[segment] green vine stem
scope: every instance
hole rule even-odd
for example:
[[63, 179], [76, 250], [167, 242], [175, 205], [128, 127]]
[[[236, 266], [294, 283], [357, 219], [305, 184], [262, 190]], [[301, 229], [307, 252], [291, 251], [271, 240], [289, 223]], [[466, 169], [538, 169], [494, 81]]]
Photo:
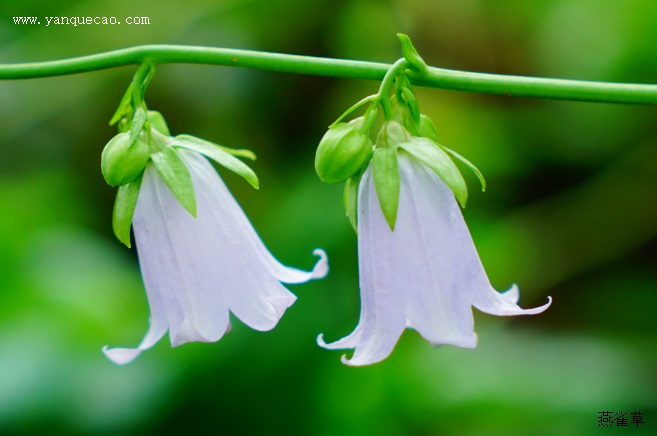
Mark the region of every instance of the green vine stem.
[[[194, 46], [158, 45], [146, 45], [75, 58], [43, 62], [0, 65], [0, 80], [25, 79], [75, 74], [129, 65], [140, 65], [148, 61], [154, 65], [172, 63], [204, 64], [241, 67], [291, 73], [381, 81], [391, 66], [390, 64], [253, 51]], [[414, 85], [453, 90], [511, 96], [597, 102], [633, 104], [657, 104], [657, 85], [610, 83], [477, 73], [429, 67], [427, 72], [419, 76], [409, 73], [409, 77]]]
[[395, 82], [396, 77], [403, 72], [408, 67], [408, 61], [403, 58], [395, 62], [389, 69], [382, 81], [377, 96], [378, 101], [380, 102], [383, 109], [385, 118], [390, 120], [392, 111], [389, 94], [392, 86]]

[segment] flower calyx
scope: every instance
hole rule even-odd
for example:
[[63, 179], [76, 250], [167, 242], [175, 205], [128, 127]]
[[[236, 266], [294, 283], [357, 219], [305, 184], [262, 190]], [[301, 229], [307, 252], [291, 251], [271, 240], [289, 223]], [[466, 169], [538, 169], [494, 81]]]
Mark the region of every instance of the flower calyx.
[[[109, 124], [116, 124], [120, 132], [106, 145], [101, 157], [101, 170], [107, 183], [118, 188], [113, 214], [113, 225], [114, 233], [121, 242], [130, 248], [130, 230], [143, 176], [147, 166], [152, 165], [178, 201], [192, 216], [197, 217], [197, 203], [190, 170], [182, 159], [178, 150], [182, 148], [200, 154], [242, 177], [255, 188], [259, 188], [258, 178], [251, 168], [238, 159], [238, 157], [255, 160], [255, 155], [251, 151], [227, 148], [190, 135], [180, 135], [172, 137], [166, 122], [161, 113], [148, 110], [143, 100], [143, 90], [150, 79], [151, 71], [140, 68]], [[142, 90], [135, 92], [138, 83], [142, 83]]]
[[[439, 143], [436, 129], [431, 119], [420, 111], [419, 104], [411, 84], [411, 79], [425, 73], [429, 68], [414, 48], [408, 36], [399, 33], [403, 57], [392, 65], [383, 79], [377, 94], [364, 98], [349, 109], [331, 126], [320, 142], [315, 159], [315, 168], [321, 180], [327, 183], [338, 183], [346, 180], [344, 195], [344, 206], [353, 228], [357, 232], [358, 187], [365, 170], [371, 163], [374, 183], [381, 208], [390, 229], [394, 231], [400, 192], [400, 176], [398, 162], [398, 153], [406, 153], [428, 167], [440, 177], [452, 191], [462, 207], [466, 205], [468, 193], [465, 181], [453, 159], [460, 161], [473, 171], [485, 189], [485, 181], [480, 171], [464, 157]], [[382, 109], [384, 119], [373, 148], [370, 138], [370, 130], [374, 126], [379, 104]], [[365, 115], [346, 123], [341, 121], [357, 109], [369, 103]]]

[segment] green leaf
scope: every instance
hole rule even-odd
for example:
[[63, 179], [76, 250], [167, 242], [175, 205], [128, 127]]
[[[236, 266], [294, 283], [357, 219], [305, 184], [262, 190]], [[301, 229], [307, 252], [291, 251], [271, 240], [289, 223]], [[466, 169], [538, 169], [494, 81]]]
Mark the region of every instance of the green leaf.
[[115, 124], [122, 119], [125, 114], [127, 113], [126, 109], [130, 106], [131, 102], [133, 84], [131, 83], [127, 89], [109, 123], [110, 127]]
[[448, 154], [439, 146], [429, 139], [416, 137], [406, 143], [400, 144], [400, 147], [429, 167], [443, 180], [452, 191], [462, 207], [465, 207], [468, 195], [466, 183], [462, 175]]
[[348, 179], [345, 185], [344, 196], [344, 205], [346, 213], [355, 232], [358, 236], [357, 218], [358, 220], [358, 195], [360, 183], [364, 170], [358, 172]]
[[201, 154], [213, 160], [225, 168], [244, 178], [248, 183], [256, 189], [259, 189], [259, 182], [257, 177], [251, 168], [235, 157], [213, 144], [198, 140], [194, 141], [187, 139], [181, 140], [180, 136], [175, 138], [174, 146], [181, 147]]
[[140, 107], [136, 110], [132, 121], [132, 125], [130, 131], [129, 144], [134, 143], [142, 129], [145, 123], [146, 119], [146, 113], [144, 109]]
[[176, 136], [177, 140], [193, 142], [197, 143], [210, 145], [216, 147], [233, 156], [245, 158], [254, 161], [256, 160], [256, 156], [251, 150], [245, 149], [235, 149], [227, 147], [222, 146], [206, 140], [204, 140], [190, 135], [183, 134]]
[[125, 245], [131, 249], [130, 232], [131, 224], [139, 193], [143, 177], [143, 173], [133, 182], [119, 187], [115, 201], [112, 220], [113, 230], [116, 237]]
[[373, 178], [377, 194], [382, 211], [390, 227], [390, 229], [394, 231], [399, 201], [400, 189], [400, 175], [397, 157], [396, 146], [388, 146], [375, 149], [372, 159], [373, 171]]
[[196, 205], [196, 201], [192, 179], [188, 169], [182, 159], [173, 147], [167, 147], [162, 151], [151, 154], [151, 158], [159, 174], [183, 207], [193, 216], [197, 217]]
[[479, 169], [467, 159], [461, 155], [454, 151], [444, 146], [437, 144], [440, 147], [445, 151], [460, 161], [468, 167], [476, 176], [479, 180], [482, 187], [482, 191], [486, 191], [486, 182], [483, 175]]

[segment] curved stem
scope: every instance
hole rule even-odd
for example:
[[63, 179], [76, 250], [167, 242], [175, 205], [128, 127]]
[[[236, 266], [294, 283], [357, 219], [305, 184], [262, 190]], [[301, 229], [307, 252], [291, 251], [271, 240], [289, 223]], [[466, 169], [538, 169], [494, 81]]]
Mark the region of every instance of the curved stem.
[[[314, 57], [209, 47], [162, 45], [146, 45], [70, 59], [33, 63], [0, 65], [0, 80], [33, 78], [75, 74], [129, 65], [141, 64], [149, 60], [153, 65], [169, 63], [184, 63], [234, 66], [282, 72], [381, 81], [390, 68], [391, 64]], [[467, 72], [430, 67], [425, 74], [419, 75], [409, 72], [409, 77], [414, 85], [436, 88], [511, 96], [629, 104], [657, 104], [657, 85], [629, 84], [552, 79]]]
[[390, 119], [392, 112], [389, 94], [392, 86], [395, 82], [396, 77], [403, 72], [408, 67], [408, 63], [403, 57], [394, 63], [388, 71], [383, 79], [378, 92], [377, 98], [381, 105], [386, 119]]
[[135, 108], [141, 107], [143, 104], [143, 100], [145, 92], [146, 87], [152, 78], [154, 70], [153, 66], [148, 62], [143, 62], [139, 67], [133, 78], [132, 85], [133, 103]]

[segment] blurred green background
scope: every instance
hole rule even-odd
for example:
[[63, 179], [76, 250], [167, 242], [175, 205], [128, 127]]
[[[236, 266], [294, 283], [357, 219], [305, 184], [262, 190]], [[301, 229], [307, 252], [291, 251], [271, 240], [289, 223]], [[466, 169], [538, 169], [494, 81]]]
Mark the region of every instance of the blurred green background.
[[[657, 200], [657, 112], [656, 108], [509, 98], [417, 88], [421, 109], [435, 120], [442, 142], [475, 162], [487, 177], [489, 192], [478, 192], [476, 180], [466, 171], [472, 195], [465, 216], [494, 287], [502, 290], [519, 283], [523, 308], [539, 305], [553, 295], [553, 307], [538, 317], [497, 318], [476, 312], [479, 347], [471, 351], [448, 346], [433, 350], [416, 332], [406, 331], [390, 359], [371, 367], [351, 369], [340, 364], [340, 352], [323, 351], [314, 344], [320, 331], [331, 341], [352, 331], [359, 315], [356, 239], [341, 207], [342, 186], [323, 185], [313, 172], [314, 149], [328, 125], [350, 105], [377, 89], [377, 83], [205, 66], [161, 65], [147, 93], [148, 107], [163, 112], [173, 134], [188, 133], [232, 147], [252, 148], [260, 158], [253, 164], [262, 185], [256, 192], [234, 174], [220, 172], [274, 255], [285, 264], [306, 268], [313, 266], [312, 248], [323, 247], [329, 253], [331, 272], [325, 280], [290, 287], [300, 297], [273, 332], [257, 333], [235, 320], [233, 332], [215, 344], [190, 344], [171, 350], [167, 338], [127, 367], [114, 366], [100, 353], [101, 345], [136, 346], [147, 328], [148, 310], [135, 251], [126, 249], [112, 236], [111, 213], [115, 191], [104, 183], [99, 167], [101, 148], [116, 133], [107, 124], [135, 70], [129, 67], [68, 77], [0, 82], [0, 433], [147, 434], [175, 433], [364, 435], [441, 434], [597, 434], [616, 430], [597, 428], [599, 410], [645, 412], [643, 427], [623, 429], [629, 434], [653, 433], [657, 427]], [[388, 62], [400, 57], [395, 32], [408, 33], [428, 64], [471, 71], [623, 82], [657, 82], [657, 3], [651, 0], [552, 0], [265, 1], [100, 2], [78, 1], [54, 2], [1, 2], [0, 63], [57, 59], [148, 43], [195, 44]], [[64, 16], [149, 16], [149, 26], [21, 26], [12, 24], [12, 16]]]

